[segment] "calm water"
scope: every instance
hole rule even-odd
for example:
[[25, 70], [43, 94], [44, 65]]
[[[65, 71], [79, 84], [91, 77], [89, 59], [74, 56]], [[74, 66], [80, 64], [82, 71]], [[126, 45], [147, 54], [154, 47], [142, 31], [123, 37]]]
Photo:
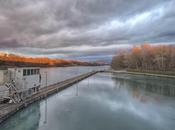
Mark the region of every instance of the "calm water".
[[174, 88], [175, 82], [174, 80], [149, 77], [138, 76], [124, 75], [119, 75], [107, 73], [99, 73], [87, 79], [82, 81], [67, 89], [52, 96], [45, 100], [38, 102], [19, 112], [7, 121], [2, 125], [1, 124], [0, 130], [175, 130], [175, 99], [173, 94], [175, 90]]
[[[47, 84], [49, 85], [63, 81], [79, 75], [82, 74], [95, 70], [100, 70], [106, 68], [108, 68], [108, 66], [104, 66], [92, 67], [83, 67], [83, 66], [78, 67], [74, 66], [76, 67], [64, 67], [48, 68], [41, 68], [40, 73], [41, 71], [41, 87], [47, 86], [46, 85], [46, 73], [47, 75]], [[29, 82], [31, 82], [30, 80]]]

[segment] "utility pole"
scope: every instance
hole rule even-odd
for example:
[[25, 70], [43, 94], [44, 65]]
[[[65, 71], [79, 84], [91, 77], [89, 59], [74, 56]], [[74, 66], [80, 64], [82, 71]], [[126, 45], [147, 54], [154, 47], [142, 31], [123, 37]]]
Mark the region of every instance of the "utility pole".
[[[76, 96], [78, 96], [78, 83], [76, 83]], [[79, 67], [77, 70], [77, 75], [79, 75]]]
[[164, 57], [163, 50], [163, 46], [161, 46], [161, 55], [162, 67], [163, 72], [164, 70]]
[[47, 76], [47, 71], [45, 72], [45, 76], [46, 80], [45, 78], [46, 82], [46, 88], [47, 86], [47, 79], [48, 81]]
[[[45, 117], [44, 124], [48, 123], [47, 122], [47, 97], [46, 97], [45, 102]], [[48, 81], [47, 76], [47, 70], [45, 73], [45, 77], [46, 83], [45, 81], [46, 85], [46, 86], [45, 86], [46, 88], [45, 97], [47, 92], [47, 86], [48, 86], [47, 83], [47, 79]]]

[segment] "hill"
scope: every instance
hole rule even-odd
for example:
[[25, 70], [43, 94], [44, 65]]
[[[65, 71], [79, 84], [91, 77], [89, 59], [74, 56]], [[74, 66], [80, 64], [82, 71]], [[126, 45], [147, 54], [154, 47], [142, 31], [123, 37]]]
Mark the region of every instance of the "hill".
[[72, 60], [58, 59], [53, 59], [46, 57], [33, 57], [23, 56], [12, 54], [11, 54], [4, 52], [0, 52], [0, 65], [1, 69], [3, 67], [36, 67], [34, 66], [43, 67], [52, 67], [69, 66], [78, 66], [76, 65], [85, 66], [93, 66], [100, 65], [99, 63], [93, 62], [84, 62], [76, 60]]

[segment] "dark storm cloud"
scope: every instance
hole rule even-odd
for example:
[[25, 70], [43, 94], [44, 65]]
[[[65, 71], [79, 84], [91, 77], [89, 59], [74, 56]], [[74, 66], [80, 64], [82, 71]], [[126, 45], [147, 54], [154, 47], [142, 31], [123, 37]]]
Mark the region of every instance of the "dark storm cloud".
[[0, 41], [0, 47], [5, 48], [14, 48], [22, 46], [16, 41], [18, 40], [15, 39], [8, 39]]
[[175, 0], [63, 0], [0, 0], [0, 46], [1, 50], [6, 50], [12, 47], [11, 51], [20, 53], [36, 55], [44, 55], [61, 56], [59, 55], [67, 56], [89, 54], [89, 55], [95, 51], [100, 53], [103, 52], [108, 52], [108, 56], [115, 52], [115, 48], [116, 46], [148, 42], [152, 43], [157, 42], [174, 42], [175, 38], [175, 26], [173, 26], [175, 19], [175, 12], [174, 10]]

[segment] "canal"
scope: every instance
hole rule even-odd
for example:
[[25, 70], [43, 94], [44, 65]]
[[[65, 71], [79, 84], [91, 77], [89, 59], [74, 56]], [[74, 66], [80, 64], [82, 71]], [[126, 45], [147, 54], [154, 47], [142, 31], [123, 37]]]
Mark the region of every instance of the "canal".
[[174, 130], [175, 126], [175, 80], [155, 77], [137, 76], [122, 74], [103, 73], [99, 73], [78, 83], [44, 100], [35, 103], [24, 109], [13, 116], [5, 122], [0, 126], [0, 130], [118, 130]]

